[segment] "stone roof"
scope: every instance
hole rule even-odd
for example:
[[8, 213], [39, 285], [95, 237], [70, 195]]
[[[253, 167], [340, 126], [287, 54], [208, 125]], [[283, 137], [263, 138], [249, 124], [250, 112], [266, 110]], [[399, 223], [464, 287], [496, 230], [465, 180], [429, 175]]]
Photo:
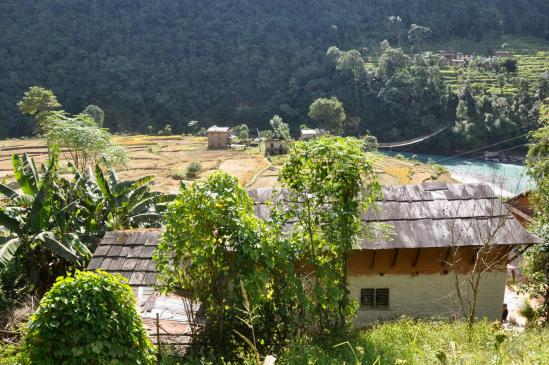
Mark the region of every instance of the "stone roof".
[[161, 231], [157, 229], [137, 229], [135, 230], [128, 230], [107, 232], [95, 251], [93, 256], [88, 265], [87, 269], [90, 270], [100, 269], [107, 272], [114, 273], [119, 273], [128, 279], [130, 285], [135, 286], [150, 286], [154, 285], [156, 281], [155, 262], [151, 259], [161, 234]]
[[[460, 184], [428, 183], [420, 185], [383, 186], [383, 196], [362, 217], [363, 222], [372, 228], [372, 235], [361, 240], [359, 249], [370, 250], [381, 249], [474, 246], [483, 245], [490, 238], [490, 244], [501, 245], [516, 245], [540, 243], [540, 238], [526, 231], [521, 225], [509, 212], [507, 207], [487, 184]], [[129, 280], [129, 284], [135, 286], [149, 286], [155, 283], [155, 268], [152, 256], [162, 230], [140, 230], [108, 232], [96, 250], [87, 268], [91, 270], [98, 268], [108, 272], [119, 272]], [[283, 201], [288, 194], [283, 191], [268, 188], [248, 190], [254, 202], [255, 215], [263, 219], [269, 218], [270, 210], [269, 201]], [[381, 222], [393, 227], [394, 234], [387, 236], [380, 227]]]
[[[537, 243], [541, 240], [536, 236], [526, 231], [510, 213], [507, 207], [487, 184], [450, 184], [434, 182], [417, 185], [389, 185], [382, 188], [383, 195], [362, 217], [363, 222], [371, 227], [373, 235], [360, 241], [360, 249], [426, 248], [431, 247], [479, 246], [490, 240], [490, 244], [503, 245], [516, 245]], [[255, 214], [266, 220], [270, 211], [267, 201], [284, 199], [285, 193], [280, 191], [273, 195], [273, 189], [255, 189], [249, 192], [255, 203]], [[394, 227], [392, 236], [384, 235], [379, 222]]]

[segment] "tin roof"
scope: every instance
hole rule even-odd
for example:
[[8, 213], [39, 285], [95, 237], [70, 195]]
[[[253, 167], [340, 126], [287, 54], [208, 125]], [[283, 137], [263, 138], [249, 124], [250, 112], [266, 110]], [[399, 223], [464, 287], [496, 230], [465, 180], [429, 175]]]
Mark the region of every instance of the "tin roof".
[[209, 128], [208, 128], [207, 132], [229, 132], [230, 128], [228, 127], [223, 127], [213, 126]]

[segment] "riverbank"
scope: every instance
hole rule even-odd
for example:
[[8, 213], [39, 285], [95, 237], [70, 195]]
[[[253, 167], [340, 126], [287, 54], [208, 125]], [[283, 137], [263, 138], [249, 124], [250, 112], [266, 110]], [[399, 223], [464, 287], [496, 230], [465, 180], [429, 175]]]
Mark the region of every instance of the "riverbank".
[[524, 165], [486, 161], [474, 158], [456, 157], [431, 154], [425, 154], [405, 152], [382, 151], [385, 155], [393, 157], [398, 155], [425, 163], [431, 163], [441, 165], [449, 171], [453, 179], [465, 183], [484, 183], [490, 185], [496, 193], [504, 197], [510, 197], [532, 189], [536, 186], [533, 181], [526, 173], [526, 169]]

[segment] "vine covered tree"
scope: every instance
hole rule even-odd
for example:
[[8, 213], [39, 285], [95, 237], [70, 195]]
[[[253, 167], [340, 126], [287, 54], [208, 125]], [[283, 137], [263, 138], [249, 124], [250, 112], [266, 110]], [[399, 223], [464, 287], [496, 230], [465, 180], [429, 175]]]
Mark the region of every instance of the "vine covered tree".
[[312, 312], [311, 314], [320, 328], [345, 327], [349, 315], [353, 312], [354, 304], [348, 299], [347, 276], [348, 254], [356, 243], [358, 238], [367, 233], [367, 227], [362, 226], [361, 213], [368, 209], [378, 195], [380, 188], [372, 162], [363, 150], [363, 141], [353, 138], [323, 136], [307, 142], [296, 142], [292, 147], [279, 176], [280, 184], [290, 192], [282, 208], [285, 221], [295, 221], [291, 235], [291, 239], [302, 253], [301, 259], [303, 267], [310, 267], [313, 273], [310, 292]]

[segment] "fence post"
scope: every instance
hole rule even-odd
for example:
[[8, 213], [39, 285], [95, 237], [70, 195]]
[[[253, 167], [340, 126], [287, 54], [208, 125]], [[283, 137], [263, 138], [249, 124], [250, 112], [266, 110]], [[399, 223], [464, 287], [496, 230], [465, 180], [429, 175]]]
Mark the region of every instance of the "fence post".
[[160, 330], [159, 317], [159, 313], [156, 313], [156, 322], [155, 320], [156, 328], [157, 347], [158, 354], [157, 352], [157, 358], [160, 362], [162, 356], [161, 349]]

